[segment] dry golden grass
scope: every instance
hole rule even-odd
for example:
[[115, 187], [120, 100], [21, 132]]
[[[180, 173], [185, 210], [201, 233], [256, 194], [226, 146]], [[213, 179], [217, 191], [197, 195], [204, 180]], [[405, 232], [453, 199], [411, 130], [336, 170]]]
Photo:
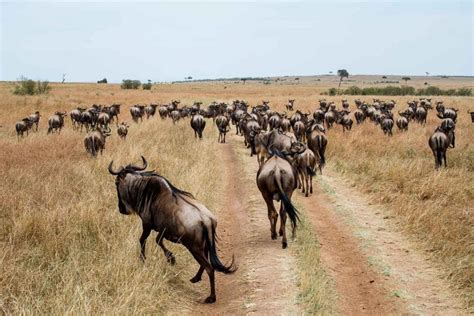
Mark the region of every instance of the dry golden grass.
[[[135, 217], [123, 217], [117, 210], [113, 179], [107, 172], [106, 165], [112, 158], [118, 163], [138, 162], [141, 153], [151, 162], [151, 166], [167, 177], [176, 185], [192, 192], [212, 210], [218, 213], [220, 208], [219, 199], [212, 194], [224, 181], [216, 170], [217, 165], [207, 163], [218, 159], [215, 149], [217, 136], [213, 128], [207, 128], [203, 142], [195, 142], [187, 122], [175, 127], [156, 118], [137, 127], [133, 123], [126, 143], [114, 135], [108, 140], [104, 156], [93, 160], [86, 155], [82, 142], [84, 135], [71, 131], [69, 117], [61, 135], [46, 135], [47, 117], [57, 110], [70, 110], [78, 105], [123, 103], [122, 117], [130, 122], [128, 107], [135, 103], [166, 102], [176, 98], [189, 105], [194, 99], [203, 101], [245, 99], [253, 104], [267, 98], [280, 111], [289, 98], [296, 98], [296, 108], [313, 111], [320, 96], [334, 82], [314, 83], [307, 82], [297, 85], [276, 85], [219, 83], [159, 85], [148, 91], [124, 91], [117, 85], [75, 84], [54, 84], [50, 95], [28, 97], [12, 96], [12, 84], [0, 84], [0, 254], [0, 310], [9, 313], [59, 313], [72, 312], [95, 313], [164, 313], [171, 303], [185, 304], [192, 289], [187, 282], [195, 267], [190, 256], [180, 247], [173, 247], [178, 259], [178, 266], [170, 269], [150, 237], [148, 247], [148, 262], [143, 266], [138, 259], [139, 220]], [[329, 132], [328, 167], [350, 179], [376, 203], [384, 204], [394, 212], [402, 227], [431, 251], [433, 259], [443, 266], [453, 285], [464, 290], [468, 301], [472, 304], [474, 269], [473, 247], [474, 149], [472, 141], [474, 129], [465, 111], [472, 108], [473, 98], [442, 97], [446, 104], [460, 109], [456, 148], [448, 151], [448, 169], [435, 172], [433, 158], [426, 142], [438, 121], [430, 111], [427, 127], [411, 124], [406, 134], [396, 132], [390, 139], [371, 123], [355, 126], [349, 134], [343, 134], [339, 126]], [[40, 131], [17, 143], [13, 123], [36, 110], [41, 111]], [[409, 97], [395, 98], [401, 106]], [[473, 85], [471, 78], [462, 84]], [[349, 100], [354, 109], [352, 96]], [[339, 101], [342, 97], [330, 98]]]

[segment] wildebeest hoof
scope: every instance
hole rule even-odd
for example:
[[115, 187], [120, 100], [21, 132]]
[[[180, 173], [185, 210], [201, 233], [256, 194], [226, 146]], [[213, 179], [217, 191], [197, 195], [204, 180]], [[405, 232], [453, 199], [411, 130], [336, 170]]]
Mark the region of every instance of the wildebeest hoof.
[[216, 301], [216, 297], [214, 296], [210, 296], [205, 299], [205, 303], [208, 304], [215, 303]]
[[282, 249], [286, 249], [287, 247], [287, 242], [282, 242]]
[[283, 236], [283, 231], [279, 231], [279, 236]]
[[196, 276], [191, 279], [190, 280], [191, 283], [196, 283], [201, 281], [201, 277]]
[[271, 237], [272, 240], [276, 240], [277, 239], [277, 235], [276, 234], [272, 234]]

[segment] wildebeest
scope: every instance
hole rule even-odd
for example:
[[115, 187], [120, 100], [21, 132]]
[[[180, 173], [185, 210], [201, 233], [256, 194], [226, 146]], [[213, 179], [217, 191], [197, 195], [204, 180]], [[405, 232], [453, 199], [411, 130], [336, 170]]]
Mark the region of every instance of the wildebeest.
[[179, 111], [178, 110], [174, 110], [170, 112], [170, 116], [172, 120], [173, 124], [175, 124], [180, 120], [181, 116]]
[[139, 118], [142, 122], [143, 120], [143, 118], [145, 106], [141, 105], [135, 105], [131, 107], [130, 110], [131, 115], [134, 122], [137, 123]]
[[305, 141], [305, 126], [303, 122], [302, 121], [298, 121], [293, 124], [293, 131], [298, 142], [299, 141]]
[[433, 153], [435, 160], [435, 168], [437, 169], [442, 166], [443, 161], [444, 159], [444, 166], [447, 167], [446, 151], [454, 139], [454, 130], [446, 130], [440, 126], [436, 128], [436, 129], [429, 139], [428, 143]]
[[39, 111], [36, 111], [35, 113], [28, 116], [29, 121], [33, 124], [35, 125], [35, 130], [37, 133], [40, 119], [41, 116]]
[[223, 264], [217, 254], [216, 241], [216, 231], [217, 221], [215, 217], [205, 206], [200, 203], [189, 193], [177, 188], [161, 175], [153, 171], [145, 171], [147, 164], [146, 160], [142, 156], [143, 164], [142, 168], [132, 165], [113, 170], [113, 160], [109, 165], [108, 171], [117, 178], [115, 182], [120, 213], [127, 215], [136, 214], [141, 218], [143, 230], [140, 238], [141, 258], [145, 260], [145, 249], [146, 241], [152, 230], [157, 231], [156, 242], [162, 249], [169, 262], [173, 264], [175, 260], [173, 253], [164, 246], [164, 239], [184, 245], [191, 253], [200, 266], [198, 272], [190, 281], [194, 283], [199, 282], [205, 269], [209, 277], [210, 285], [210, 295], [205, 299], [205, 303], [212, 303], [216, 302], [215, 283], [215, 271], [227, 274], [235, 272], [237, 268], [234, 264], [234, 260], [227, 266]]
[[350, 111], [344, 110], [343, 110], [339, 112], [336, 111], [335, 113], [336, 117], [335, 122], [338, 124], [342, 125], [343, 129], [343, 132], [352, 130], [351, 129], [353, 124], [353, 121], [349, 116]]
[[116, 124], [118, 124], [118, 114], [120, 114], [120, 110], [121, 104], [119, 104], [113, 103], [108, 109], [108, 113], [110, 117], [110, 120], [113, 121], [115, 120]]
[[320, 124], [313, 122], [309, 122], [306, 127], [306, 136], [308, 148], [311, 149], [316, 156], [319, 156], [319, 170], [322, 175], [322, 169], [325, 165], [326, 161], [325, 160], [325, 152], [328, 141], [326, 136], [324, 127]]
[[145, 107], [145, 114], [146, 112], [147, 119], [151, 116], [155, 117], [154, 116], [156, 111], [156, 107], [158, 107], [158, 104], [151, 104]]
[[286, 105], [286, 109], [289, 111], [293, 111], [295, 99], [290, 99]]
[[226, 133], [230, 131], [229, 124], [229, 119], [224, 115], [218, 115], [215, 120], [217, 128], [218, 128], [219, 134], [218, 138], [218, 142], [225, 143]]
[[85, 109], [78, 107], [77, 108], [70, 111], [70, 116], [72, 125], [74, 130], [78, 129], [81, 124], [81, 116]]
[[100, 112], [102, 113], [99, 113], [97, 122], [99, 126], [106, 128], [107, 128], [110, 122], [110, 117], [108, 113]]
[[280, 127], [283, 132], [289, 132], [291, 129], [291, 124], [290, 120], [286, 117], [283, 117], [280, 122]]
[[459, 111], [458, 109], [450, 108], [445, 108], [445, 107], [441, 101], [437, 103], [436, 109], [438, 113], [437, 114], [438, 117], [442, 119], [446, 118], [450, 118], [451, 119], [456, 123], [457, 119], [457, 112]]
[[159, 107], [158, 111], [161, 119], [165, 119], [168, 115], [168, 110], [166, 106], [163, 105]]
[[408, 129], [408, 119], [406, 117], [402, 116], [401, 116], [397, 118], [396, 123], [397, 126], [399, 130], [403, 131], [407, 131]]
[[309, 193], [313, 194], [313, 188], [312, 184], [313, 178], [316, 174], [316, 170], [317, 160], [315, 155], [313, 151], [308, 148], [302, 143], [298, 142], [293, 144], [293, 147], [298, 147], [294, 151], [292, 147], [292, 151], [296, 152], [294, 156], [294, 161], [293, 163], [296, 169], [298, 174], [298, 178], [299, 188], [302, 189], [302, 193], [305, 193], [305, 196], [308, 197]]
[[28, 137], [28, 132], [31, 128], [32, 126], [32, 122], [28, 119], [30, 118], [24, 118], [20, 121], [19, 121], [15, 124], [15, 128], [17, 135], [17, 139], [23, 138], [25, 131]]
[[293, 236], [297, 226], [298, 216], [298, 212], [291, 202], [291, 197], [297, 185], [297, 175], [296, 171], [287, 160], [280, 156], [277, 152], [272, 152], [275, 154], [267, 160], [259, 169], [257, 175], [257, 185], [267, 206], [269, 219], [271, 228], [271, 237], [273, 240], [277, 239], [276, 227], [278, 216], [274, 204], [272, 200], [281, 201], [280, 210], [280, 224], [279, 235], [282, 236], [282, 247], [284, 250], [287, 246], [286, 229], [286, 218], [288, 214], [292, 225]]
[[49, 118], [48, 122], [49, 126], [47, 134], [53, 133], [57, 131], [59, 135], [64, 124], [64, 117], [68, 115], [67, 114], [66, 112], [55, 112], [55, 114]]
[[100, 151], [101, 156], [105, 147], [106, 137], [110, 136], [111, 132], [110, 128], [95, 127], [97, 129], [93, 131], [86, 135], [84, 139], [84, 143], [86, 151], [94, 157], [98, 155], [96, 154]]
[[357, 109], [356, 111], [355, 109], [354, 115], [357, 124], [361, 124], [365, 119], [365, 114], [361, 109]]
[[128, 129], [129, 127], [124, 121], [117, 126], [117, 132], [120, 138], [125, 139], [128, 133]]
[[202, 138], [202, 134], [204, 129], [205, 129], [206, 123], [203, 116], [199, 114], [195, 114], [191, 119], [190, 123], [192, 128], [193, 128], [195, 136], [195, 138], [197, 137]]
[[392, 136], [392, 131], [394, 123], [393, 119], [391, 117], [384, 115], [382, 115], [379, 119], [380, 126], [384, 134], [389, 134], [387, 135]]

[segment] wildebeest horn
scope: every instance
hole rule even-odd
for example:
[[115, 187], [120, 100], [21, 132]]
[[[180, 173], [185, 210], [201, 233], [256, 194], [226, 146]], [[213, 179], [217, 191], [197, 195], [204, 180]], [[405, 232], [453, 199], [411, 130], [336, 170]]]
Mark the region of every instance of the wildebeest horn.
[[112, 167], [113, 165], [113, 160], [112, 160], [109, 165], [108, 168], [109, 173], [113, 175], [117, 175], [121, 173], [123, 171], [123, 167], [121, 167], [117, 170], [119, 171], [114, 171]]
[[147, 163], [146, 159], [142, 156], [141, 156], [143, 163], [143, 167], [138, 167], [134, 165], [129, 166], [132, 167], [134, 170], [141, 171], [146, 169], [148, 164]]

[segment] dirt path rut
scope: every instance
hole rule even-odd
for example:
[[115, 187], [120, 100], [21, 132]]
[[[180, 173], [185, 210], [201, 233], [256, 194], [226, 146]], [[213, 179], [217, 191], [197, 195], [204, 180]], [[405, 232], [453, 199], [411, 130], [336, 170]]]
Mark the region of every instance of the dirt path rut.
[[[239, 269], [234, 275], [225, 276], [216, 273], [217, 285], [217, 303], [212, 305], [205, 305], [197, 302], [187, 311], [191, 314], [232, 315], [252, 314], [259, 315], [278, 315], [301, 314], [296, 300], [298, 292], [295, 269], [296, 265], [294, 255], [290, 249], [281, 249], [281, 240], [271, 240], [266, 207], [255, 184], [256, 170], [252, 160], [242, 158], [239, 153], [240, 142], [235, 137], [229, 137], [229, 142], [220, 146], [221, 151], [221, 161], [216, 163], [222, 164], [223, 176], [227, 179], [223, 197], [225, 201], [224, 207], [219, 215], [218, 231], [220, 235], [220, 241], [219, 248], [223, 258], [229, 258], [234, 252]], [[201, 282], [199, 291], [206, 293], [208, 286], [208, 282]]]
[[462, 315], [465, 311], [460, 300], [449, 290], [447, 283], [439, 278], [441, 274], [411, 242], [397, 229], [388, 212], [370, 205], [363, 195], [352, 188], [329, 169], [322, 176], [318, 176], [319, 185], [315, 185], [316, 189], [312, 197], [306, 198], [298, 192], [296, 200], [302, 205], [315, 228], [318, 239], [321, 245], [321, 260], [334, 280], [339, 294], [339, 310], [345, 315], [419, 314], [428, 315]]

